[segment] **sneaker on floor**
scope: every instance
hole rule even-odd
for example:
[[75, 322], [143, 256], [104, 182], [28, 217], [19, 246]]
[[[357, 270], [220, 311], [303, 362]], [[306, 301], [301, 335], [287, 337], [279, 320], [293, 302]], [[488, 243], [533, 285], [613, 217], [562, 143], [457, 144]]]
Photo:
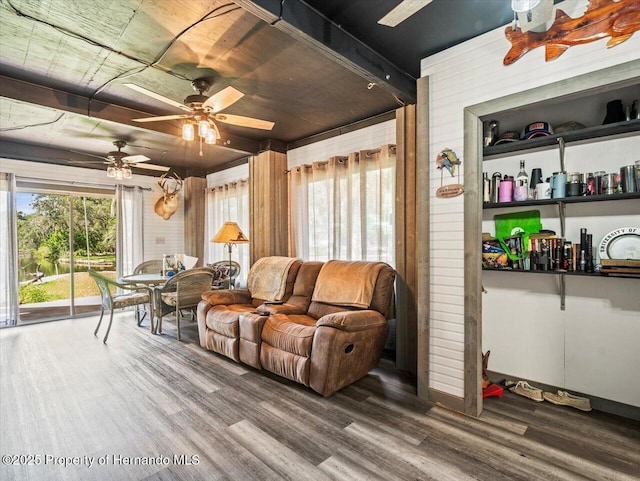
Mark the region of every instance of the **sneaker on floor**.
[[561, 405], [565, 405], [570, 406], [583, 411], [591, 411], [590, 401], [588, 398], [576, 396], [569, 393], [565, 391], [558, 390], [557, 394], [552, 393], [548, 392], [544, 392], [543, 397], [548, 401], [554, 404]]
[[543, 391], [530, 385], [525, 381], [518, 381], [516, 385], [509, 388], [510, 391], [520, 395], [531, 399], [537, 402], [540, 402], [544, 400], [543, 395]]

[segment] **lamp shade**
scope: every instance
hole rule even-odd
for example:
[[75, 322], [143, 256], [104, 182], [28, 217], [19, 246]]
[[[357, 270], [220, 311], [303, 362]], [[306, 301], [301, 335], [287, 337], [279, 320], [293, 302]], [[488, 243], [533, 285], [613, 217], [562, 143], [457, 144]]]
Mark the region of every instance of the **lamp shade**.
[[248, 243], [249, 239], [243, 233], [237, 223], [233, 222], [225, 222], [219, 231], [215, 235], [210, 242], [217, 243], [227, 243], [231, 244]]

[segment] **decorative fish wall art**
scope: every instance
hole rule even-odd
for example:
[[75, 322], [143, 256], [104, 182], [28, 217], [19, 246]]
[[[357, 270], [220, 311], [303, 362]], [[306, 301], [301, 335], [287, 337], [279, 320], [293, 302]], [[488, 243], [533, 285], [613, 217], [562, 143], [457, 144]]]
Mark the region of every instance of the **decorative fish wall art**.
[[573, 19], [560, 9], [556, 9], [556, 18], [552, 26], [545, 32], [523, 32], [519, 29], [514, 30], [510, 25], [505, 31], [506, 38], [511, 42], [512, 46], [502, 61], [505, 66], [513, 63], [529, 51], [541, 46], [545, 46], [545, 60], [550, 61], [556, 59], [572, 46], [593, 42], [607, 37], [611, 37], [607, 43], [607, 48], [613, 47], [629, 39], [636, 31], [640, 30], [640, 0], [591, 0], [585, 12], [581, 17]]

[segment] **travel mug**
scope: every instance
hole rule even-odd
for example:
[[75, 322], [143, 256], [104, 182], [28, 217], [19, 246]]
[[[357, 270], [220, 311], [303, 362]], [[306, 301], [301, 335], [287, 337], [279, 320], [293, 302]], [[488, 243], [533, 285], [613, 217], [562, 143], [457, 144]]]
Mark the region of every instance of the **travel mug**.
[[555, 172], [552, 177], [551, 180], [552, 198], [564, 198], [565, 196], [566, 172]]
[[596, 195], [600, 195], [604, 193], [603, 191], [602, 182], [602, 178], [605, 174], [605, 172], [603, 171], [596, 171], [594, 174], [594, 181], [595, 179], [594, 188], [594, 194]]
[[526, 201], [528, 198], [529, 193], [529, 189], [527, 185], [518, 185], [514, 187], [514, 190], [513, 197], [515, 201]]
[[601, 194], [609, 195], [613, 194], [617, 192], [615, 179], [616, 173], [607, 173], [601, 176]]
[[586, 194], [586, 184], [582, 182], [567, 182], [566, 185], [566, 197], [582, 196]]
[[630, 193], [638, 191], [636, 165], [628, 165], [620, 168], [621, 184], [623, 193]]
[[490, 199], [491, 203], [499, 203], [499, 187], [501, 183], [502, 179], [502, 173], [496, 172], [492, 174], [490, 190]]
[[540, 200], [545, 199], [550, 199], [551, 197], [551, 190], [550, 183], [548, 182], [541, 182], [536, 185], [536, 199]]
[[530, 197], [534, 199], [536, 198], [536, 187], [538, 183], [543, 182], [542, 173], [541, 168], [534, 168], [531, 173], [530, 182], [529, 189], [530, 187]]
[[499, 189], [499, 202], [512, 202], [513, 198], [513, 193], [514, 185], [513, 178], [505, 175], [505, 179], [500, 182]]

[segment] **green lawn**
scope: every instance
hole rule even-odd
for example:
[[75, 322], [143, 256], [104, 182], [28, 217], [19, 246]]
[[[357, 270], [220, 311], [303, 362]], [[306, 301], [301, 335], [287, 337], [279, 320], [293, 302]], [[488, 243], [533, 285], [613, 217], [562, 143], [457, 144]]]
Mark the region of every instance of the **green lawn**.
[[[66, 299], [70, 298], [70, 290], [71, 276], [67, 275], [60, 278], [47, 282], [24, 285], [20, 287], [20, 304], [51, 301], [55, 300]], [[94, 296], [99, 296], [100, 293], [94, 281], [87, 272], [81, 272], [74, 275], [74, 280], [75, 294], [76, 298]], [[112, 271], [102, 271], [101, 273], [110, 278], [115, 280], [116, 274]]]

